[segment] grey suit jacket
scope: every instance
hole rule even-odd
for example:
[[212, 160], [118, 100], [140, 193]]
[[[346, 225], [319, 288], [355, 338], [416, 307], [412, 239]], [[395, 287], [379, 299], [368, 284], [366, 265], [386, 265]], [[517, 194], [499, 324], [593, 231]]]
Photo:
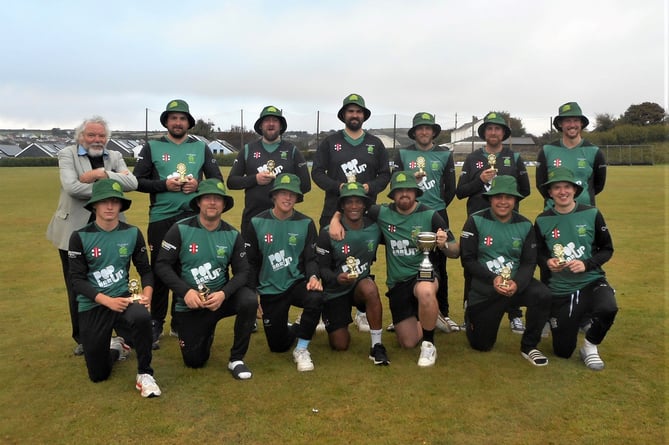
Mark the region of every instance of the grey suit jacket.
[[[72, 145], [64, 148], [58, 154], [58, 161], [61, 187], [59, 200], [57, 209], [50, 222], [47, 229], [47, 237], [59, 250], [68, 250], [70, 235], [75, 231], [86, 225], [90, 217], [90, 212], [84, 208], [92, 194], [93, 183], [83, 183], [79, 181], [80, 175], [92, 169], [88, 156], [78, 156], [78, 145]], [[124, 192], [136, 190], [137, 186], [137, 179], [132, 173], [122, 174], [129, 170], [120, 152], [108, 151], [104, 156], [104, 167], [108, 177], [119, 182]], [[123, 214], [120, 219], [124, 220]]]

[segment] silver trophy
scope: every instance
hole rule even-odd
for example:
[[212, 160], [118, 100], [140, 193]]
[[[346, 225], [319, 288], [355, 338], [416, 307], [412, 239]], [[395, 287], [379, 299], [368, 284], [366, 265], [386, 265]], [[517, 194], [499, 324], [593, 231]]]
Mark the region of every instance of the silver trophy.
[[436, 247], [436, 233], [432, 232], [419, 232], [416, 237], [415, 244], [423, 253], [423, 259], [420, 264], [417, 279], [419, 281], [434, 281], [435, 278], [434, 273], [434, 268], [429, 258], [429, 253]]

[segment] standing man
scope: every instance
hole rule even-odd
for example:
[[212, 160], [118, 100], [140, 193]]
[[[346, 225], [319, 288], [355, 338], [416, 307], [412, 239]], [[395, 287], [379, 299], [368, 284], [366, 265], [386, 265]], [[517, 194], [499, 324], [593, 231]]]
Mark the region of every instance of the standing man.
[[347, 350], [350, 343], [350, 334], [347, 326], [352, 322], [351, 313], [352, 306], [356, 306], [361, 312], [365, 313], [370, 325], [371, 345], [369, 357], [376, 365], [389, 365], [386, 349], [382, 343], [382, 307], [377, 286], [371, 273], [371, 264], [375, 261], [377, 248], [381, 238], [379, 226], [363, 215], [369, 206], [369, 200], [361, 183], [354, 182], [345, 184], [341, 191], [338, 208], [341, 213], [341, 222], [345, 230], [345, 238], [339, 242], [330, 238], [327, 226], [321, 229], [317, 244], [318, 261], [324, 288], [325, 300], [322, 313], [331, 348], [338, 351]]
[[[292, 355], [299, 372], [312, 371], [314, 367], [308, 347], [320, 317], [323, 303], [322, 285], [319, 277], [315, 251], [316, 231], [313, 221], [307, 216], [294, 209], [295, 204], [303, 200], [299, 178], [290, 172], [278, 175], [270, 192], [274, 206], [252, 218], [249, 233], [248, 261], [251, 267], [249, 282], [252, 288], [256, 288], [259, 295], [263, 316], [264, 333], [271, 352], [285, 352], [298, 340]], [[288, 327], [288, 313], [291, 305], [303, 308], [300, 322]]]
[[[450, 258], [459, 258], [459, 245], [440, 214], [415, 200], [423, 194], [412, 172], [400, 171], [394, 173], [391, 182], [391, 189], [388, 197], [394, 201], [390, 204], [372, 205], [368, 212], [369, 218], [376, 221], [382, 233], [386, 247], [386, 256], [388, 297], [395, 330], [400, 346], [406, 348], [413, 348], [422, 340], [418, 367], [432, 367], [436, 363], [437, 353], [434, 343], [434, 331], [439, 310], [436, 296], [440, 278], [439, 271], [430, 267], [427, 271], [423, 269], [424, 254], [417, 244], [418, 235], [422, 232], [433, 232], [433, 249], [439, 249]], [[342, 239], [343, 235], [339, 212], [331, 221], [330, 233], [333, 239]], [[432, 250], [429, 255], [432, 265], [436, 262], [435, 252]], [[433, 277], [423, 277], [424, 273], [433, 273]]]
[[461, 234], [461, 263], [471, 277], [465, 317], [467, 337], [472, 348], [481, 351], [490, 351], [496, 342], [499, 324], [508, 306], [527, 306], [527, 327], [521, 339], [521, 355], [536, 366], [546, 366], [549, 360], [536, 348], [541, 339], [542, 328], [548, 319], [551, 301], [551, 294], [547, 287], [533, 277], [537, 255], [535, 234], [532, 223], [514, 210], [517, 200], [523, 197], [517, 190], [515, 177], [502, 175], [494, 177], [490, 189], [482, 194], [490, 203], [490, 207], [468, 217]]
[[[453, 157], [450, 151], [435, 144], [435, 140], [441, 131], [440, 125], [436, 124], [434, 115], [426, 112], [420, 112], [413, 117], [413, 126], [408, 130], [408, 135], [415, 143], [399, 150], [394, 160], [394, 164], [399, 170], [412, 171], [423, 194], [417, 199], [421, 203], [438, 212], [445, 222], [449, 228], [449, 220], [446, 208], [452, 201], [455, 195], [455, 170]], [[439, 307], [439, 314], [437, 320], [437, 327], [445, 332], [456, 332], [460, 330], [460, 326], [449, 317], [448, 288], [448, 278], [446, 266], [446, 257], [438, 251], [436, 267], [440, 272], [441, 278], [437, 295]]]
[[553, 200], [554, 205], [539, 215], [534, 223], [538, 242], [538, 264], [543, 268], [542, 275], [552, 293], [551, 326], [554, 353], [559, 357], [570, 358], [576, 346], [579, 326], [586, 314], [593, 320], [579, 352], [584, 363], [591, 371], [604, 369], [604, 363], [599, 354], [598, 347], [613, 324], [618, 310], [614, 290], [607, 281], [602, 267], [613, 255], [612, 240], [603, 216], [597, 208], [585, 205], [576, 200], [584, 190], [580, 182], [568, 168], [559, 167], [549, 171], [547, 180], [543, 185], [543, 194]]
[[254, 126], [255, 131], [263, 137], [247, 145], [239, 152], [230, 171], [227, 181], [228, 187], [233, 190], [243, 189], [245, 193], [245, 205], [242, 215], [241, 232], [246, 240], [251, 218], [259, 213], [272, 207], [272, 203], [269, 192], [276, 176], [281, 173], [292, 173], [300, 177], [301, 191], [303, 195], [311, 190], [311, 180], [306, 162], [300, 151], [291, 143], [281, 138], [287, 127], [287, 122], [280, 109], [270, 105], [264, 108]]
[[[312, 178], [317, 185], [325, 191], [325, 199], [318, 226], [322, 228], [328, 224], [336, 210], [339, 193], [344, 184], [348, 182], [357, 182], [361, 183], [372, 204], [376, 202], [377, 195], [385, 189], [390, 179], [389, 157], [386, 149], [380, 139], [363, 130], [362, 125], [371, 116], [371, 111], [366, 107], [363, 97], [357, 94], [350, 94], [345, 97], [337, 116], [345, 124], [345, 128], [326, 138], [318, 147], [313, 161]], [[360, 331], [369, 331], [369, 324], [364, 313], [358, 312], [354, 320]]]
[[[94, 116], [83, 121], [75, 130], [74, 138], [77, 144], [68, 146], [58, 152], [58, 161], [60, 180], [60, 195], [57, 209], [47, 228], [47, 238], [58, 248], [68, 299], [73, 338], [77, 344], [73, 354], [83, 355], [83, 347], [80, 340], [77, 304], [69, 276], [69, 262], [67, 253], [72, 232], [95, 220], [95, 215], [88, 211], [84, 206], [91, 197], [94, 183], [102, 179], [111, 178], [120, 183], [123, 191], [134, 191], [137, 187], [137, 180], [129, 171], [121, 153], [104, 149], [110, 137], [109, 125], [102, 117]], [[120, 219], [125, 222], [125, 217], [121, 213]]]
[[[130, 344], [135, 348], [137, 355], [137, 373], [134, 386], [141, 392], [141, 397], [159, 397], [161, 392], [153, 377], [152, 360], [152, 349], [151, 318], [148, 310], [153, 292], [153, 278], [146, 251], [144, 239], [139, 229], [120, 221], [120, 213], [128, 209], [132, 201], [124, 197], [120, 183], [112, 179], [102, 179], [94, 183], [91, 198], [84, 206], [95, 215], [95, 221], [72, 233], [69, 245], [69, 254], [72, 288], [77, 297], [80, 332], [89, 378], [94, 382], [107, 380], [111, 374], [113, 362], [127, 358]], [[129, 273], [131, 260], [141, 277], [142, 290], [138, 284], [130, 286]], [[126, 337], [111, 337], [113, 328]]]
[[224, 318], [235, 315], [234, 336], [228, 367], [234, 378], [244, 380], [252, 378], [252, 374], [243, 360], [248, 349], [257, 307], [256, 293], [247, 286], [249, 271], [243, 240], [238, 231], [221, 219], [221, 214], [231, 209], [234, 204], [233, 198], [227, 195], [223, 182], [215, 178], [203, 180], [190, 202], [191, 208], [199, 214], [180, 221], [173, 225], [164, 237], [155, 268], [157, 274], [172, 291], [176, 300], [175, 315], [179, 329], [179, 343], [184, 363], [187, 367], [200, 368], [208, 361], [217, 323]]
[[[478, 129], [478, 136], [485, 141], [485, 146], [478, 149], [467, 156], [463, 166], [456, 190], [456, 196], [460, 199], [467, 197], [467, 215], [470, 216], [477, 211], [490, 207], [490, 202], [482, 194], [490, 189], [493, 178], [498, 175], [504, 175], [516, 178], [518, 192], [521, 197], [515, 200], [515, 211], [519, 212], [519, 201], [530, 194], [531, 190], [528, 174], [523, 160], [519, 153], [515, 153], [508, 147], [503, 146], [503, 142], [511, 136], [511, 130], [502, 116], [490, 111], [484, 118], [484, 122]], [[515, 333], [521, 334], [526, 330], [522, 320], [522, 312], [519, 307], [508, 306], [508, 316], [511, 330]], [[470, 277], [465, 269], [465, 300], [468, 294]]]
[[[151, 264], [155, 266], [160, 245], [166, 233], [173, 224], [181, 219], [196, 215], [189, 206], [190, 198], [189, 194], [194, 193], [203, 177], [223, 179], [221, 172], [209, 147], [201, 141], [191, 141], [188, 137], [188, 130], [195, 125], [195, 120], [190, 113], [188, 104], [184, 100], [176, 99], [169, 102], [160, 117], [160, 122], [168, 131], [167, 135], [158, 140], [149, 141], [141, 148], [136, 166], [133, 172], [138, 181], [138, 191], [150, 194], [149, 224], [147, 233], [149, 246], [151, 251]], [[169, 290], [160, 278], [156, 277], [152, 308], [153, 332], [153, 348], [158, 349], [165, 319], [167, 314]], [[172, 331], [179, 331], [172, 321]]]
[[588, 141], [582, 138], [582, 131], [590, 122], [583, 114], [579, 105], [575, 102], [568, 102], [559, 107], [559, 114], [553, 119], [553, 124], [558, 131], [562, 133], [561, 139], [543, 146], [537, 156], [536, 179], [536, 186], [544, 198], [546, 207], [552, 206], [552, 201], [544, 185], [548, 179], [548, 174], [551, 168], [564, 167], [572, 171], [577, 182], [583, 188], [583, 192], [578, 195], [577, 202], [587, 205], [595, 206], [595, 196], [603, 190], [605, 185], [607, 169], [606, 161], [602, 150]]

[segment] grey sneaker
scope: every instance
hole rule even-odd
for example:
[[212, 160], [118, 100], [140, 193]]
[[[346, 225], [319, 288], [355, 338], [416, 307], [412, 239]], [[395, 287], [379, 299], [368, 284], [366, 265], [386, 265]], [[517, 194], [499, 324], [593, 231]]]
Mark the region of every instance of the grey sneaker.
[[84, 349], [82, 344], [78, 344], [73, 351], [73, 354], [76, 356], [80, 356], [84, 354]]
[[421, 345], [420, 357], [417, 363], [419, 367], [428, 367], [432, 366], [436, 363], [437, 355], [437, 351], [433, 343], [427, 341], [423, 341]]
[[136, 389], [140, 391], [141, 396], [145, 398], [159, 397], [161, 395], [161, 391], [152, 375], [148, 374], [137, 374], [136, 379]]
[[370, 331], [370, 327], [366, 316], [366, 313], [362, 312], [357, 312], [354, 319], [354, 323], [357, 327], [360, 332], [368, 332]]
[[297, 365], [297, 370], [300, 372], [312, 371], [314, 369], [314, 365], [311, 358], [309, 351], [306, 349], [295, 349], [293, 352], [294, 361]]
[[460, 331], [460, 327], [458, 324], [448, 317], [446, 317], [439, 313], [437, 319], [436, 323], [436, 327], [440, 330], [446, 333], [452, 333]]
[[580, 350], [580, 356], [587, 368], [591, 369], [596, 371], [603, 370], [605, 366], [603, 361], [599, 355], [597, 347], [595, 345], [594, 349], [586, 350], [584, 345]]
[[521, 318], [517, 317], [516, 317], [510, 320], [510, 328], [513, 333], [522, 334], [525, 332], [525, 327]]
[[110, 343], [110, 349], [116, 349], [119, 353], [118, 361], [126, 360], [128, 356], [130, 351], [130, 347], [125, 343], [123, 337], [118, 336], [116, 337], [112, 337]]

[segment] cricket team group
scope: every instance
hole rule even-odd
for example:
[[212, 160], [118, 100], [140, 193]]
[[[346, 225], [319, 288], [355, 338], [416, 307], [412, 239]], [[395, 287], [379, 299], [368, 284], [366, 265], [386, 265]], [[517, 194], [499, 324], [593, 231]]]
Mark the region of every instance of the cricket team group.
[[[532, 222], [518, 211], [521, 202], [532, 191], [523, 158], [503, 143], [512, 133], [502, 115], [488, 112], [477, 132], [485, 144], [468, 155], [457, 180], [452, 152], [434, 143], [442, 129], [430, 112], [416, 113], [408, 134], [414, 143], [402, 149], [391, 159], [381, 140], [362, 128], [371, 113], [360, 94], [346, 95], [337, 116], [345, 126], [318, 144], [310, 172], [302, 152], [282, 137], [288, 123], [279, 107], [265, 106], [253, 127], [261, 138], [240, 148], [226, 181], [208, 145], [188, 133], [196, 123], [185, 100], [170, 100], [159, 120], [168, 133], [143, 145], [132, 173], [119, 152], [105, 149], [111, 133], [107, 122], [98, 115], [85, 120], [75, 131], [75, 143], [58, 152], [61, 191], [58, 206], [46, 233], [59, 251], [68, 296], [75, 355], [83, 355], [92, 382], [108, 380], [115, 362], [126, 359], [133, 348], [137, 359], [136, 387], [144, 398], [161, 396], [151, 363], [153, 351], [158, 350], [169, 311], [169, 334], [177, 337], [184, 364], [194, 369], [207, 365], [219, 320], [234, 316], [233, 333], [219, 332], [216, 346], [230, 345], [228, 368], [234, 379], [249, 380], [253, 374], [245, 360], [252, 332], [263, 330], [270, 352], [283, 353], [292, 349], [292, 357], [300, 373], [315, 369], [308, 346], [317, 329], [326, 331], [332, 350], [347, 351], [351, 340], [349, 324], [370, 335], [369, 359], [378, 367], [391, 364], [383, 340], [383, 306], [387, 303], [392, 319], [385, 330], [393, 332], [401, 348], [420, 348], [417, 365], [425, 368], [436, 364], [435, 330], [454, 333], [463, 329], [472, 348], [483, 352], [494, 348], [502, 318], [508, 317], [511, 330], [521, 335], [520, 354], [534, 366], [547, 366], [548, 358], [537, 348], [542, 338], [551, 335], [554, 355], [569, 359], [577, 347], [579, 331], [584, 333], [579, 352], [583, 364], [592, 371], [605, 368], [598, 348], [614, 321], [618, 309], [615, 296], [602, 268], [614, 252], [605, 220], [595, 205], [595, 195], [604, 189], [607, 164], [600, 149], [581, 137], [588, 121], [575, 101], [561, 105], [553, 122], [561, 137], [539, 149], [535, 186], [544, 198], [544, 209]], [[460, 259], [464, 272], [465, 321], [462, 326], [449, 317], [447, 258]], [[147, 238], [123, 216], [132, 203], [125, 193], [135, 191], [150, 194]], [[312, 188], [312, 180], [325, 194], [318, 230], [313, 219], [297, 210]], [[447, 208], [455, 197], [467, 200], [467, 217], [458, 240], [450, 228]], [[379, 244], [385, 249], [387, 298], [382, 298], [372, 270]], [[227, 189], [245, 191], [240, 230], [226, 222], [224, 214], [236, 206]], [[297, 321], [288, 318], [292, 306], [302, 308]], [[540, 279], [533, 278], [538, 265]]]

